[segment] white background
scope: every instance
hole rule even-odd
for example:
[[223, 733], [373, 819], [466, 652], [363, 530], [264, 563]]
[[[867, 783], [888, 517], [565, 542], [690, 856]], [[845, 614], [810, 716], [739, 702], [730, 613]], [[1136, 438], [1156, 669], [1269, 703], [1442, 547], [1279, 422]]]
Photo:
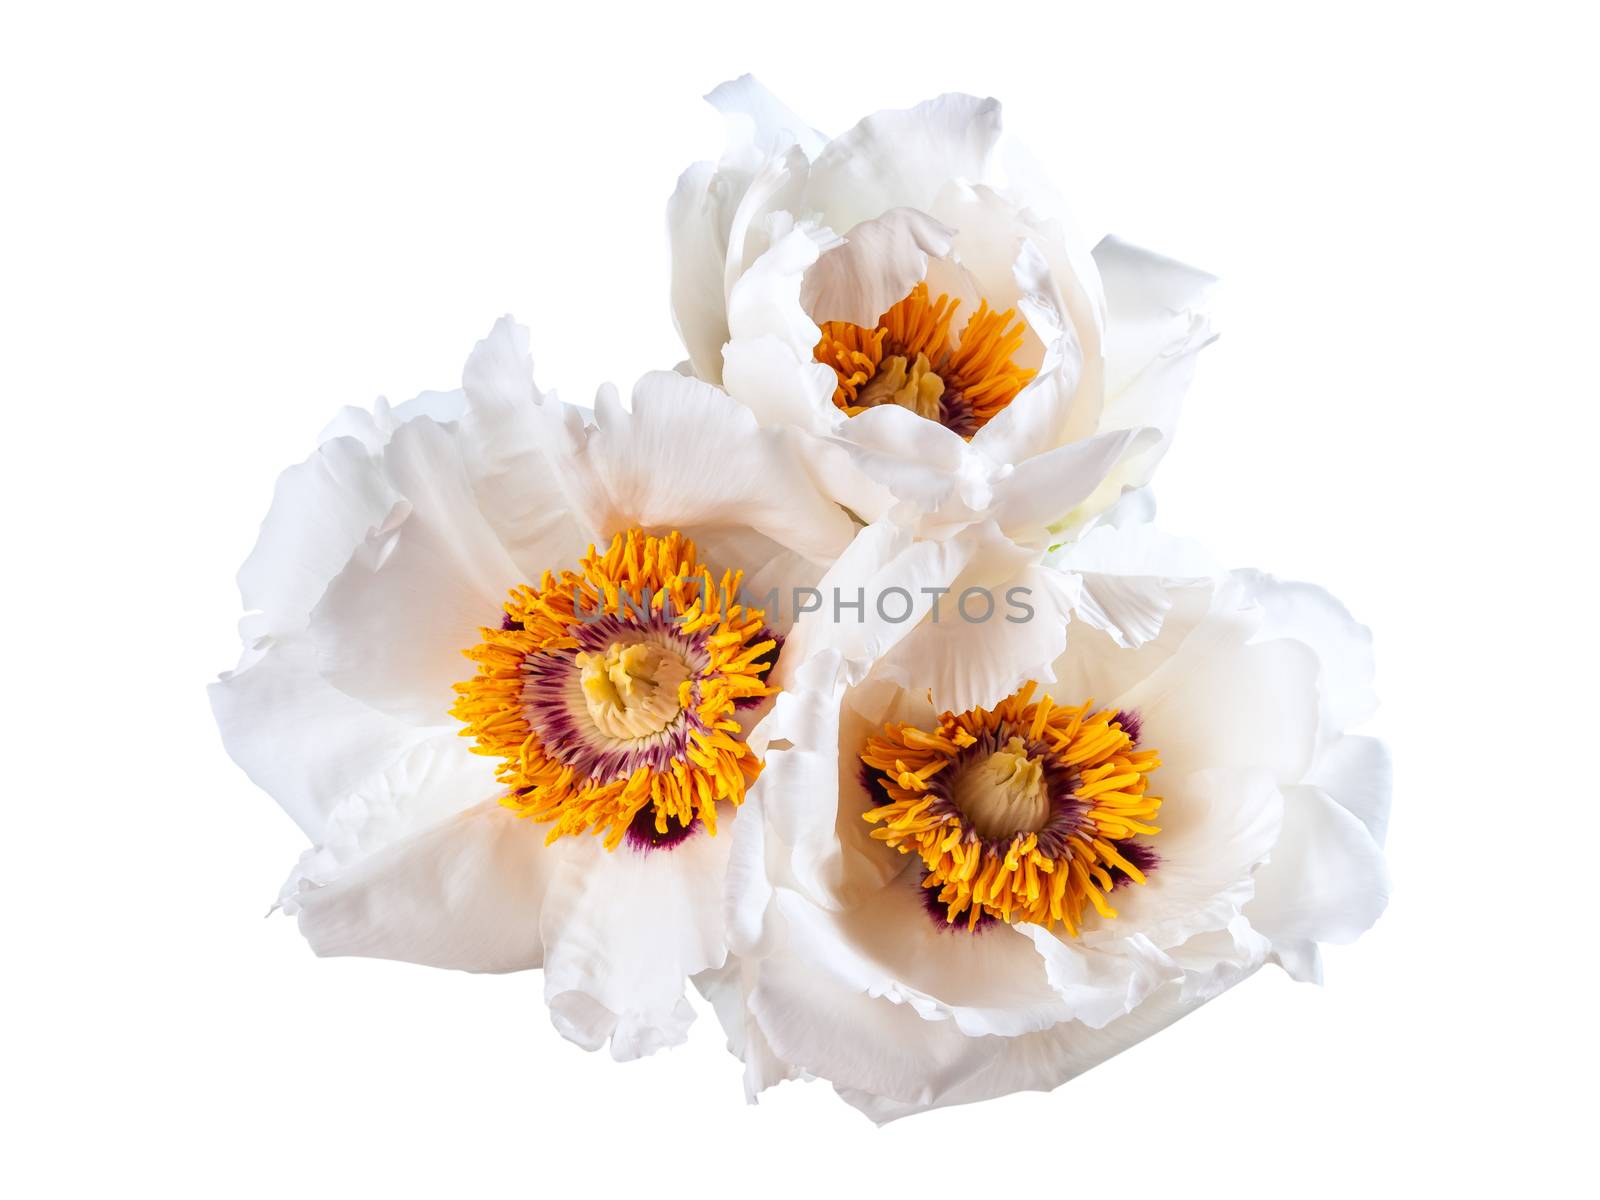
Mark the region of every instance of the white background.
[[[1577, 1187], [1593, 1120], [1594, 706], [1597, 243], [1595, 33], [1581, 7], [1040, 6], [968, 3], [486, 7], [8, 8], [0, 33], [5, 553], [4, 1156], [10, 1194], [409, 1196], [701, 1191], [719, 1195], [1467, 1194]], [[546, 1022], [536, 976], [474, 977], [382, 962], [314, 959], [285, 919], [262, 919], [301, 836], [223, 755], [201, 688], [235, 658], [233, 581], [280, 468], [303, 457], [336, 406], [454, 386], [467, 350], [507, 310], [531, 325], [541, 384], [574, 399], [680, 357], [667, 315], [663, 203], [681, 167], [721, 149], [721, 125], [699, 94], [748, 69], [825, 131], [952, 88], [994, 95], [1093, 231], [1114, 231], [1223, 276], [1222, 339], [1208, 351], [1158, 491], [1166, 525], [1205, 538], [1226, 560], [1328, 584], [1378, 633], [1383, 732], [1397, 752], [1392, 908], [1367, 939], [1331, 953], [1323, 990], [1268, 972], [1063, 1090], [926, 1115], [878, 1131], [818, 1084], [785, 1086], [751, 1109], [708, 1017], [682, 1049], [623, 1067], [562, 1042]]]

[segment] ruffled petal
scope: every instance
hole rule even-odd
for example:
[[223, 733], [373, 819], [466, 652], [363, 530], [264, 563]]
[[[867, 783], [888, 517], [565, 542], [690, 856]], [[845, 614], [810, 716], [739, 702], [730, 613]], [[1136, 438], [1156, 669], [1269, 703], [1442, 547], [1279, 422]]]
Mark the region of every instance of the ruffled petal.
[[799, 147], [808, 159], [817, 157], [827, 140], [749, 73], [735, 79], [723, 82], [706, 95], [705, 99], [727, 119], [729, 135], [725, 161], [730, 165], [764, 160], [792, 145]]
[[678, 334], [689, 354], [689, 363], [695, 376], [714, 384], [722, 383], [722, 353], [728, 334], [724, 286], [728, 226], [731, 221], [731, 210], [725, 189], [717, 187], [717, 167], [711, 163], [703, 162], [692, 165], [681, 175], [666, 208], [671, 264], [670, 296], [672, 317]]
[[1018, 292], [1017, 304], [1033, 337], [1044, 349], [1036, 365], [1038, 374], [1010, 403], [972, 437], [972, 448], [1000, 467], [1020, 462], [1045, 449], [1086, 438], [1096, 431], [1100, 413], [1099, 362], [1086, 359], [1085, 345], [1097, 346], [1099, 331], [1090, 327], [1080, 334], [1077, 317], [1072, 314], [1044, 254], [1029, 240], [1019, 246], [1011, 272]]
[[1174, 588], [1196, 585], [1219, 575], [1220, 568], [1203, 547], [1187, 539], [1173, 537], [1149, 525], [1136, 525], [1123, 529], [1104, 523], [1047, 556], [1048, 564], [1079, 576], [1083, 586], [1073, 617], [1106, 633], [1120, 646], [1134, 648], [1156, 638], [1172, 605]]
[[814, 321], [845, 321], [871, 329], [881, 315], [907, 295], [926, 276], [930, 257], [941, 258], [951, 251], [953, 231], [924, 213], [900, 207], [850, 229], [843, 242], [821, 255], [806, 273], [800, 299], [804, 309]]
[[[899, 1097], [883, 1091], [848, 1087], [837, 1087], [840, 1096], [879, 1125], [937, 1107], [966, 1104], [1022, 1091], [1050, 1091], [1172, 1024], [1204, 1002], [1197, 998], [1185, 998], [1181, 984], [1172, 984], [1162, 989], [1124, 1017], [1097, 1031], [1072, 1021], [1020, 1038], [957, 1040], [947, 1034], [936, 1035], [942, 1044], [935, 1083], [913, 1098]], [[909, 1024], [903, 1017], [896, 1025], [902, 1030]]]
[[1373, 925], [1387, 906], [1389, 883], [1383, 854], [1362, 821], [1317, 787], [1296, 787], [1286, 792], [1283, 829], [1270, 861], [1257, 876], [1255, 898], [1245, 911], [1252, 924], [1275, 943], [1293, 944], [1300, 941], [1350, 943]]
[[749, 1015], [746, 997], [754, 976], [748, 964], [731, 959], [721, 967], [703, 972], [693, 978], [696, 987], [711, 1003], [718, 1020], [726, 1033], [728, 1051], [743, 1061], [747, 1100], [754, 1102], [759, 1093], [779, 1083], [801, 1077], [800, 1071], [783, 1062], [772, 1050], [759, 1026]]
[[268, 641], [251, 652], [237, 670], [225, 673], [207, 690], [226, 751], [255, 784], [271, 795], [313, 842], [323, 841], [331, 816], [352, 790], [396, 761], [429, 736], [429, 732], [375, 710], [330, 685], [318, 672], [314, 646], [304, 633]]
[[311, 616], [310, 630], [323, 674], [340, 689], [379, 710], [420, 725], [440, 724], [451, 705], [451, 684], [466, 674], [459, 651], [476, 643], [480, 627], [494, 620], [509, 588], [521, 580], [524, 571], [513, 562], [479, 506], [456, 433], [431, 421], [417, 420], [398, 430], [383, 454], [384, 475], [402, 498], [385, 524], [372, 531], [332, 583]]
[[1118, 649], [1104, 636], [1087, 631], [1056, 665], [1059, 695], [1094, 696], [1101, 705], [1138, 711], [1143, 722], [1145, 743], [1161, 749], [1164, 762], [1192, 771], [1212, 767], [1268, 770], [1281, 784], [1299, 783], [1313, 762], [1317, 730], [1317, 661], [1305, 645], [1286, 639], [1253, 642], [1261, 616], [1237, 585], [1225, 581], [1211, 597], [1207, 588], [1192, 588], [1176, 594], [1160, 636], [1135, 650]]
[[453, 729], [443, 729], [420, 739], [388, 767], [356, 782], [330, 812], [314, 846], [302, 855], [280, 892], [280, 907], [291, 916], [298, 912], [300, 893], [335, 882], [345, 873], [394, 844], [421, 833], [500, 790], [491, 759], [472, 753], [470, 744]]
[[957, 711], [994, 704], [1030, 679], [1048, 682], [1054, 678], [1049, 665], [1060, 656], [1068, 640], [1068, 623], [1080, 591], [1077, 579], [1039, 564], [1037, 553], [1015, 545], [990, 523], [970, 528], [941, 544], [948, 548], [946, 557], [962, 564], [937, 606], [884, 657], [875, 673], [919, 694], [929, 692], [936, 708]]
[[682, 174], [667, 207], [671, 253], [671, 295], [673, 319], [690, 356], [694, 376], [714, 384], [723, 383], [723, 348], [730, 338], [727, 305], [733, 281], [774, 238], [766, 217], [798, 205], [809, 157], [820, 151], [825, 140], [748, 75], [715, 88], [706, 99], [727, 117], [728, 143], [720, 163], [696, 163]]
[[[545, 946], [545, 991], [558, 1030], [587, 1049], [595, 1049], [609, 1037], [614, 1058], [635, 1058], [682, 1041], [693, 1014], [683, 995], [690, 976], [721, 966], [727, 957], [721, 900], [730, 840], [725, 828], [716, 836], [700, 833], [669, 849], [638, 850], [626, 845], [608, 853], [597, 838], [562, 839], [563, 863], [543, 900], [540, 922]], [[719, 825], [737, 820], [731, 810], [720, 815]]]
[[1166, 953], [1197, 936], [1228, 928], [1253, 896], [1258, 868], [1271, 856], [1284, 823], [1284, 798], [1273, 778], [1263, 770], [1205, 770], [1181, 772], [1181, 761], [1152, 738], [1149, 744], [1161, 748], [1164, 764], [1179, 763], [1179, 774], [1165, 764], [1154, 778], [1163, 799], [1159, 820], [1161, 833], [1151, 841], [1159, 860], [1144, 884], [1118, 888], [1111, 901], [1119, 916], [1085, 932], [1068, 947], [1109, 947], [1126, 938], [1141, 938]]
[[973, 537], [939, 542], [919, 540], [901, 527], [885, 521], [863, 528], [819, 580], [814, 590], [794, 598], [799, 613], [772, 680], [780, 686], [790, 688], [789, 670], [830, 650], [847, 666], [841, 677], [853, 683], [862, 679], [869, 668], [915, 630], [971, 562], [977, 542]]
[[330, 582], [372, 528], [381, 524], [399, 497], [385, 479], [369, 447], [356, 437], [344, 436], [325, 442], [306, 461], [285, 471], [279, 478], [255, 546], [237, 574], [244, 610], [260, 613], [257, 631], [277, 636], [304, 629], [310, 612]]
[[394, 844], [327, 884], [298, 894], [300, 931], [320, 956], [352, 955], [392, 959], [477, 972], [504, 972], [538, 967], [542, 962], [541, 911], [559, 856], [544, 845], [541, 829], [489, 799], [423, 832]]
[[771, 244], [732, 284], [729, 294], [729, 338], [735, 341], [774, 337], [800, 361], [809, 361], [821, 331], [800, 304], [800, 295], [806, 273], [819, 259], [819, 254], [829, 240], [814, 229], [802, 227], [791, 229]]
[[1161, 430], [1162, 438], [1126, 463], [1117, 481], [1120, 486], [1137, 487], [1147, 483], [1173, 439], [1183, 398], [1191, 381], [1199, 352], [1215, 338], [1208, 313], [1209, 295], [1217, 280], [1196, 269], [1109, 237], [1095, 247], [1094, 256], [1105, 290], [1107, 313], [1105, 333], [1105, 405], [1102, 428], [1151, 427]]
[[978, 520], [990, 502], [992, 469], [988, 461], [972, 453], [964, 440], [949, 428], [897, 405], [879, 405], [837, 425], [835, 441], [846, 450], [857, 469], [880, 486], [899, 503], [889, 511], [895, 521], [930, 537]]
[[1383, 742], [1371, 737], [1348, 735], [1336, 739], [1322, 750], [1305, 782], [1322, 790], [1357, 817], [1367, 829], [1376, 845], [1382, 849], [1386, 842], [1392, 787], [1392, 761], [1390, 752]]
[[373, 454], [380, 452], [396, 430], [409, 421], [424, 418], [443, 424], [460, 419], [466, 403], [464, 391], [458, 389], [448, 392], [428, 391], [398, 405], [391, 405], [384, 397], [379, 397], [371, 408], [348, 406], [341, 408], [319, 436], [319, 444], [341, 438], [352, 438], [361, 443]]
[[974, 1037], [962, 1032], [954, 1020], [928, 1020], [912, 1005], [867, 993], [803, 957], [782, 955], [761, 960], [752, 970], [756, 980], [748, 989], [748, 1008], [772, 1054], [789, 1072], [828, 1078], [842, 1097], [880, 1123], [936, 1107], [967, 1103], [1024, 1090], [1049, 1091], [1163, 1028], [1200, 1005], [1201, 997], [1185, 997], [1182, 983], [1174, 982], [1156, 991], [1128, 1014], [1097, 1030], [1072, 1020], [1013, 1037]]
[[949, 93], [906, 110], [883, 111], [868, 117], [828, 144], [814, 160], [806, 196], [809, 207], [821, 213], [832, 228], [846, 230], [895, 208], [906, 207], [928, 211], [940, 189], [951, 179], [986, 183], [1001, 130], [1000, 104], [996, 100]]
[[[567, 430], [572, 442], [563, 451], [568, 500], [594, 538], [608, 540], [616, 531], [634, 525], [652, 529], [748, 528], [818, 562], [830, 562], [847, 544], [855, 531], [846, 514], [817, 489], [782, 430], [760, 429], [749, 411], [715, 388], [670, 372], [654, 372], [643, 377], [634, 391], [632, 411], [624, 409], [613, 393], [597, 398], [595, 427]], [[659, 462], [674, 464], [670, 473], [648, 469]]]
[[462, 454], [483, 515], [525, 578], [536, 578], [584, 542], [577, 525], [566, 509], [551, 466], [544, 454], [549, 417], [540, 410], [547, 402], [534, 383], [528, 331], [505, 316], [475, 348], [464, 367], [465, 404], [461, 419]]
[[1090, 1029], [1100, 1029], [1133, 1010], [1163, 985], [1182, 977], [1182, 969], [1147, 937], [1134, 932], [1103, 943], [1070, 943], [1054, 932], [1030, 923], [1017, 926], [1017, 930], [1030, 939], [1045, 966], [1048, 983], [1060, 998], [1066, 1017]]
[[1261, 572], [1251, 570], [1234, 573], [1264, 612], [1260, 638], [1289, 637], [1313, 649], [1319, 662], [1320, 725], [1323, 739], [1330, 740], [1372, 714], [1378, 705], [1373, 685], [1374, 666], [1371, 629], [1356, 622], [1343, 604], [1321, 587], [1303, 582], [1282, 581]]
[[[976, 932], [951, 927], [929, 912], [923, 900], [917, 871], [902, 860], [900, 874], [863, 902], [829, 911], [785, 890], [778, 893], [777, 904], [783, 923], [783, 956], [793, 956], [856, 991], [910, 1007], [928, 1021], [950, 1020], [968, 1037], [1014, 1036], [1044, 1028], [1072, 1016], [1061, 991], [1047, 977], [1046, 964], [1023, 927], [997, 923]], [[890, 858], [900, 858], [884, 848], [880, 851]]]
[[1027, 458], [993, 484], [993, 502], [988, 514], [1013, 539], [1042, 545], [1049, 540], [1049, 527], [1090, 497], [1105, 478], [1128, 456], [1137, 453], [1155, 437], [1153, 431], [1135, 429], [1104, 432]]

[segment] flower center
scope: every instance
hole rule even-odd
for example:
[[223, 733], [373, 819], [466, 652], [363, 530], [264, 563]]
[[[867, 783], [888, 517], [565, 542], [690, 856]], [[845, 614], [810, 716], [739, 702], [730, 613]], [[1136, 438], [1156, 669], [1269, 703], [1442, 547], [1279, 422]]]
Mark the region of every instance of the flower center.
[[679, 687], [690, 675], [690, 668], [680, 655], [664, 647], [641, 642], [626, 644], [613, 642], [600, 653], [579, 652], [576, 657], [587, 710], [596, 730], [604, 736], [623, 741], [636, 740], [664, 730], [680, 713]]
[[496, 775], [508, 791], [501, 802], [529, 819], [551, 823], [547, 841], [582, 832], [604, 833], [608, 850], [625, 839], [649, 846], [671, 845], [700, 826], [715, 834], [718, 804], [739, 805], [762, 765], [746, 744], [736, 711], [775, 694], [762, 678], [776, 658], [777, 643], [760, 611], [737, 602], [741, 573], [729, 570], [718, 577], [697, 561], [695, 545], [675, 532], [659, 538], [634, 528], [617, 535], [603, 554], [591, 547], [576, 571], [545, 572], [540, 585], [512, 589], [499, 628], [481, 629], [482, 643], [464, 652], [478, 668], [473, 678], [457, 685], [452, 714], [464, 723], [463, 735], [475, 739], [474, 752], [501, 759]]
[[1105, 898], [1121, 883], [1143, 884], [1158, 860], [1142, 839], [1160, 833], [1153, 822], [1162, 800], [1147, 793], [1148, 776], [1161, 764], [1158, 752], [1136, 749], [1140, 729], [1135, 715], [1093, 708], [1092, 700], [1077, 706], [1060, 706], [1049, 695], [1030, 703], [1036, 684], [1031, 682], [994, 708], [944, 714], [932, 730], [892, 724], [870, 739], [860, 757], [880, 802], [863, 816], [876, 827], [871, 835], [903, 854], [918, 854], [924, 870], [923, 887], [935, 891], [948, 924], [965, 914], [968, 930], [987, 919], [1024, 920], [1050, 928], [1060, 924], [1075, 937], [1092, 913], [1105, 920], [1118, 915]]
[[861, 390], [857, 400], [857, 407], [866, 408], [886, 404], [895, 404], [908, 409], [927, 419], [939, 421], [944, 382], [932, 369], [927, 354], [919, 352], [909, 367], [905, 355], [893, 355], [883, 360], [874, 375]]
[[925, 283], [919, 283], [911, 293], [884, 313], [872, 329], [840, 321], [824, 322], [814, 354], [816, 360], [832, 368], [838, 378], [833, 403], [851, 417], [883, 404], [897, 404], [969, 438], [1011, 402], [1036, 373], [1015, 365], [1013, 358], [1023, 345], [1026, 328], [1011, 309], [995, 312], [984, 300], [953, 343], [949, 330], [960, 302], [944, 294], [933, 300]]
[[1031, 756], [1022, 738], [1013, 736], [999, 749], [955, 774], [951, 786], [951, 800], [982, 838], [997, 838], [1018, 833], [1036, 832], [1044, 826], [1050, 814], [1050, 800], [1045, 783], [1042, 760]]

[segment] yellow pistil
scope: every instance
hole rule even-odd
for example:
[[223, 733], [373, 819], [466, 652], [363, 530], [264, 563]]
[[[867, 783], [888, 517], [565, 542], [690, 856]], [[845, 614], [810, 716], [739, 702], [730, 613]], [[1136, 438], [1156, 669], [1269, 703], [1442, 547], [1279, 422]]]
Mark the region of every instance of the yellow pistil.
[[825, 322], [813, 356], [834, 370], [837, 380], [833, 403], [851, 417], [880, 404], [895, 403], [936, 421], [947, 407], [964, 436], [971, 436], [1011, 402], [1035, 374], [1011, 361], [1024, 343], [1025, 327], [1012, 310], [993, 311], [984, 300], [952, 345], [950, 327], [960, 302], [944, 294], [933, 300], [925, 283], [918, 283], [911, 293], [886, 311], [872, 329], [840, 321]]
[[1050, 813], [1050, 804], [1041, 762], [1029, 754], [1026, 744], [1018, 737], [1011, 737], [1005, 746], [965, 771], [951, 782], [951, 799], [981, 837], [994, 838], [1022, 831], [1036, 831], [1044, 825]]
[[679, 701], [679, 685], [689, 676], [689, 668], [681, 656], [661, 646], [638, 642], [625, 645], [612, 643], [603, 653], [579, 653], [576, 658], [587, 708], [597, 730], [604, 736], [619, 740], [640, 739], [663, 730], [683, 711]]
[[[861, 759], [878, 777], [889, 800], [862, 815], [876, 827], [871, 835], [904, 854], [917, 853], [926, 872], [923, 887], [936, 888], [950, 923], [965, 913], [969, 929], [983, 916], [1063, 927], [1075, 937], [1091, 909], [1104, 920], [1117, 916], [1106, 898], [1115, 885], [1114, 871], [1141, 885], [1146, 876], [1125, 854], [1129, 839], [1156, 834], [1160, 798], [1147, 793], [1148, 775], [1161, 764], [1157, 751], [1137, 750], [1114, 710], [1091, 711], [1093, 702], [1059, 707], [1048, 695], [1031, 704], [1036, 684], [1031, 682], [994, 708], [944, 714], [932, 731], [894, 723], [869, 740]], [[1051, 798], [1046, 784], [1051, 777], [1061, 781], [1062, 794]], [[997, 747], [981, 757], [982, 743]]]
[[[504, 605], [507, 628], [481, 628], [482, 643], [463, 652], [478, 668], [473, 678], [457, 685], [452, 714], [466, 724], [461, 733], [476, 740], [473, 752], [501, 759], [496, 775], [509, 791], [501, 803], [532, 820], [552, 822], [546, 841], [584, 832], [603, 832], [608, 850], [619, 844], [637, 814], [649, 807], [659, 835], [698, 819], [714, 835], [718, 802], [739, 805], [762, 765], [745, 743], [733, 710], [740, 700], [774, 694], [763, 679], [775, 641], [766, 635], [764, 612], [734, 602], [743, 573], [728, 570], [718, 577], [697, 562], [694, 543], [675, 532], [659, 537], [632, 528], [615, 536], [603, 554], [591, 546], [576, 571], [545, 572], [538, 586], [518, 585]], [[585, 624], [604, 617], [636, 630], [596, 653], [581, 650]], [[646, 756], [644, 750], [656, 751], [653, 760], [610, 775], [593, 765], [609, 753], [625, 764]], [[550, 716], [568, 717], [577, 711], [579, 731], [558, 747]], [[661, 630], [697, 648], [695, 663], [668, 645]]]

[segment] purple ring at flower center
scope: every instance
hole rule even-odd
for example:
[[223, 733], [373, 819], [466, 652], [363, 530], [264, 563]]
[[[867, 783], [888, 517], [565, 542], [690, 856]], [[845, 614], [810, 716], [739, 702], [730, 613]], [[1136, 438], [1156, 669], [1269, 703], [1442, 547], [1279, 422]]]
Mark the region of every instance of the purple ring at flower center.
[[[710, 661], [703, 634], [685, 634], [676, 620], [655, 612], [644, 616], [609, 614], [575, 629], [577, 648], [561, 648], [531, 655], [525, 661], [522, 700], [527, 720], [552, 758], [573, 768], [577, 774], [602, 783], [625, 779], [642, 766], [657, 772], [669, 771], [672, 761], [685, 757], [691, 732], [707, 732], [693, 709], [700, 699], [700, 676]], [[649, 736], [625, 740], [607, 736], [595, 727], [583, 689], [578, 653], [603, 653], [611, 645], [655, 644], [679, 655], [690, 669], [691, 704], [681, 709], [666, 727]]]

